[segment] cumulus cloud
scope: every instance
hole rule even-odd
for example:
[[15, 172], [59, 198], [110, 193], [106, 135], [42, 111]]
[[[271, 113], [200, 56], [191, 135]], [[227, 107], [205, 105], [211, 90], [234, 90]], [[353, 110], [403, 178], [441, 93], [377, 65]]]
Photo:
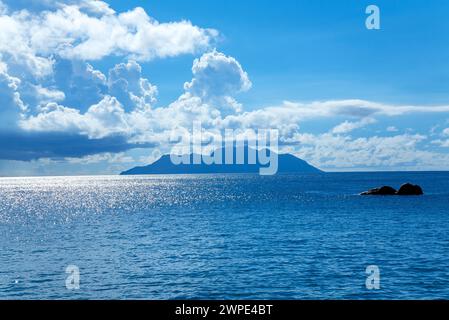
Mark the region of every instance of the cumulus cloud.
[[376, 120], [372, 118], [363, 118], [362, 120], [354, 122], [347, 121], [347, 120], [333, 128], [331, 133], [337, 134], [348, 133], [356, 129], [358, 129], [370, 124], [372, 124], [376, 122]]
[[[67, 59], [98, 60], [110, 55], [126, 55], [138, 60], [150, 60], [156, 58], [170, 57], [186, 53], [195, 53], [208, 47], [217, 35], [217, 31], [210, 29], [203, 29], [193, 25], [188, 21], [161, 23], [150, 17], [143, 9], [138, 7], [128, 12], [119, 13], [99, 11], [100, 15], [93, 15], [83, 11], [83, 4], [92, 2], [78, 2], [74, 4], [62, 4], [58, 2], [57, 8], [53, 10], [46, 10], [34, 14], [25, 9], [0, 16], [0, 24], [3, 35], [0, 39], [0, 49], [13, 55], [19, 51], [34, 58], [45, 57], [55, 54]], [[11, 48], [11, 40], [21, 46]]]
[[[106, 2], [86, 0], [67, 0], [19, 1], [0, 1], [0, 100], [1, 142], [7, 146], [6, 138], [31, 148], [32, 144], [24, 143], [24, 139], [30, 139], [36, 146], [27, 158], [20, 152], [9, 152], [8, 159], [16, 155], [20, 159], [32, 159], [41, 157], [69, 155], [70, 152], [56, 152], [61, 137], [70, 137], [69, 144], [78, 136], [76, 156], [82, 156], [82, 143], [86, 144], [86, 154], [92, 154], [96, 142], [99, 146], [98, 152], [106, 152], [109, 145], [115, 151], [150, 144], [151, 125], [159, 122], [151, 116], [151, 108], [156, 99], [157, 88], [142, 76], [141, 66], [136, 62], [199, 52], [208, 48], [218, 34], [216, 30], [200, 28], [187, 21], [160, 23], [152, 18], [141, 8], [117, 14]], [[91, 61], [102, 59], [108, 56], [118, 56], [126, 61], [113, 67], [107, 75], [93, 67]], [[33, 137], [47, 140], [39, 144]], [[101, 142], [113, 139], [111, 144]], [[46, 146], [50, 151], [42, 150]]]
[[342, 100], [318, 101], [307, 103], [285, 101], [281, 104], [276, 106], [272, 106], [228, 116], [223, 119], [222, 123], [223, 127], [236, 128], [242, 127], [247, 128], [257, 128], [266, 127], [279, 129], [284, 136], [288, 136], [299, 130], [299, 124], [302, 122], [311, 121], [315, 119], [322, 119], [349, 118], [334, 129], [338, 132], [348, 132], [375, 122], [377, 117], [385, 116], [390, 117], [397, 117], [412, 114], [425, 114], [440, 113], [444, 114], [449, 112], [449, 106], [444, 105], [440, 106], [422, 106], [392, 105], [357, 99]]
[[8, 99], [8, 109], [2, 108], [3, 113], [9, 112], [10, 116], [16, 127], [27, 131], [40, 132], [65, 132], [76, 133], [93, 138], [100, 138], [117, 134], [129, 136], [137, 130], [132, 122], [139, 123], [134, 119], [139, 115], [132, 113], [141, 111], [144, 116], [146, 108], [151, 108], [151, 104], [155, 99], [157, 88], [146, 79], [141, 77], [141, 66], [134, 61], [119, 64], [112, 68], [107, 77], [87, 63], [78, 61], [59, 60], [56, 64], [54, 75], [50, 81], [51, 87], [45, 87], [28, 83], [21, 94], [17, 91], [22, 80], [8, 76], [2, 71], [4, 88], [10, 94], [2, 94], [2, 100]]
[[247, 73], [243, 69], [239, 62], [234, 58], [214, 50], [214, 51], [204, 54], [200, 59], [195, 59], [192, 69], [193, 77], [191, 81], [184, 84], [184, 88], [187, 95], [201, 98], [203, 103], [212, 105], [223, 113], [231, 113], [241, 111], [242, 107], [233, 97], [237, 94], [249, 90], [252, 85]]
[[36, 76], [43, 76], [51, 74], [54, 54], [66, 59], [93, 60], [98, 60], [110, 55], [126, 56], [133, 59], [144, 61], [190, 53], [194, 53], [207, 49], [218, 35], [217, 30], [201, 28], [193, 25], [188, 21], [161, 23], [149, 16], [143, 9], [138, 7], [127, 12], [116, 13], [112, 10], [103, 1], [89, 1], [47, 1], [40, 4], [33, 2], [35, 6], [43, 11], [30, 12], [35, 7], [10, 1], [9, 5], [14, 4], [8, 11], [4, 4], [0, 17], [0, 52], [7, 56], [13, 63], [26, 65], [29, 72]]
[[428, 137], [419, 134], [411, 135], [407, 134], [384, 137], [377, 136], [353, 138], [348, 136], [326, 133], [317, 135], [309, 134], [298, 134], [297, 137], [298, 146], [295, 152], [300, 156], [310, 160], [313, 164], [330, 169], [343, 168], [357, 168], [364, 169], [387, 168], [393, 168], [405, 170], [428, 168], [438, 166], [445, 166], [449, 159], [449, 155], [445, 154], [441, 154], [424, 149], [420, 146]]
[[121, 135], [126, 136], [129, 128], [127, 123], [125, 111], [116, 98], [107, 96], [97, 104], [91, 106], [86, 113], [81, 114], [79, 110], [62, 106], [54, 103], [46, 105], [38, 115], [30, 117], [20, 122], [22, 128], [29, 132], [61, 132], [84, 135], [92, 139], [100, 139], [108, 136]]
[[141, 67], [136, 61], [130, 61], [127, 63], [121, 63], [117, 65], [109, 71], [108, 85], [110, 94], [116, 97], [124, 104], [126, 109], [132, 109], [136, 107], [143, 108], [149, 106], [155, 102], [157, 93], [157, 87], [151, 84], [148, 79], [142, 78], [141, 74], [142, 72]]
[[2, 125], [1, 130], [10, 130], [16, 127], [21, 113], [26, 111], [26, 107], [21, 99], [20, 94], [18, 90], [21, 80], [15, 77], [10, 76], [7, 72], [7, 66], [0, 61], [0, 117]]
[[192, 71], [194, 78], [189, 82], [184, 85], [185, 90], [195, 96], [208, 99], [213, 97], [232, 96], [239, 92], [249, 90], [252, 85], [247, 73], [243, 70], [241, 65], [235, 58], [227, 56], [215, 50], [206, 54], [200, 58], [195, 60], [193, 64]]
[[[175, 101], [166, 107], [152, 109], [151, 105], [154, 100], [157, 89], [148, 80], [141, 77], [141, 67], [137, 62], [133, 61], [118, 64], [109, 71], [108, 78], [102, 75], [92, 76], [93, 69], [88, 67], [89, 72], [85, 72], [85, 67], [75, 74], [90, 75], [79, 79], [73, 76], [68, 77], [72, 91], [78, 92], [78, 83], [93, 93], [97, 83], [107, 83], [107, 90], [97, 97], [102, 99], [99, 103], [93, 104], [84, 112], [79, 108], [68, 107], [57, 103], [51, 103], [41, 107], [35, 115], [30, 115], [19, 122], [22, 129], [31, 132], [62, 132], [79, 133], [93, 139], [103, 138], [113, 135], [119, 135], [126, 136], [129, 141], [145, 143], [157, 140], [167, 142], [172, 129], [178, 127], [191, 128], [193, 121], [202, 121], [203, 125], [209, 128], [220, 127], [221, 120], [225, 113], [217, 102], [230, 101], [237, 103], [234, 98], [228, 95], [237, 93], [248, 88], [250, 84], [248, 77], [236, 60], [214, 51], [205, 54], [193, 64], [193, 78], [190, 83], [196, 86], [203, 85], [203, 89], [200, 93], [188, 87], [184, 93]], [[225, 90], [209, 87], [200, 81], [205, 81], [204, 77], [198, 69], [197, 64], [202, 61], [204, 69], [209, 69], [208, 63], [212, 64], [211, 68], [216, 65], [217, 59], [219, 66], [210, 77], [218, 77], [225, 88], [233, 88]], [[231, 71], [236, 71], [230, 78]], [[94, 78], [100, 81], [91, 81]]]
[[[48, 0], [31, 2], [24, 11], [24, 1], [0, 3], [0, 143], [2, 147], [0, 158], [26, 161], [45, 158], [69, 158], [69, 162], [91, 163], [97, 161], [131, 161], [123, 152], [133, 148], [156, 147], [161, 150], [168, 150], [173, 130], [191, 130], [194, 121], [200, 121], [204, 127], [218, 134], [225, 129], [279, 129], [281, 147], [304, 158], [322, 168], [363, 168], [396, 167], [418, 168], [449, 163], [448, 155], [434, 150], [448, 145], [449, 128], [439, 133], [441, 139], [431, 141], [425, 134], [396, 134], [396, 128], [388, 127], [383, 136], [356, 137], [357, 129], [364, 128], [364, 133], [383, 118], [425, 113], [445, 114], [449, 112], [449, 106], [392, 105], [357, 99], [318, 101], [305, 103], [285, 101], [279, 105], [247, 110], [237, 100], [239, 94], [252, 88], [251, 80], [237, 59], [216, 50], [207, 50], [217, 35], [216, 31], [195, 26], [187, 21], [160, 23], [152, 18], [141, 8], [118, 14], [103, 1], [78, 0], [68, 1]], [[143, 75], [142, 61], [188, 53], [196, 53], [204, 50], [203, 54], [193, 61], [191, 79], [184, 84], [183, 91], [177, 99], [165, 106], [155, 108], [158, 88]], [[308, 133], [301, 130], [303, 124], [316, 120], [339, 120], [328, 127], [321, 126], [321, 133]], [[109, 69], [96, 70], [94, 61], [108, 56], [117, 56], [121, 60]]]
[[[417, 165], [428, 166], [433, 159], [446, 160], [445, 156], [430, 151], [421, 150], [419, 145], [427, 139], [426, 135], [412, 134], [355, 138], [347, 135], [353, 130], [376, 122], [375, 118], [362, 118], [357, 121], [345, 121], [333, 128], [328, 133], [318, 134], [301, 133], [300, 126], [302, 122], [334, 116], [349, 116], [345, 107], [343, 113], [340, 107], [350, 105], [353, 112], [350, 117], [357, 117], [365, 113], [356, 111], [357, 104], [346, 101], [314, 102], [309, 104], [285, 103], [278, 107], [271, 107], [248, 112], [223, 115], [219, 110], [204, 102], [202, 97], [194, 96], [188, 91], [167, 107], [142, 109], [137, 108], [130, 112], [126, 112], [122, 105], [115, 97], [108, 96], [99, 103], [89, 108], [84, 114], [77, 110], [56, 105], [50, 106], [39, 114], [21, 122], [25, 130], [41, 132], [51, 130], [62, 132], [75, 132], [82, 133], [93, 139], [99, 139], [119, 135], [126, 136], [126, 140], [135, 143], [168, 143], [170, 134], [174, 128], [190, 129], [194, 121], [201, 121], [204, 127], [220, 131], [226, 128], [231, 128], [243, 130], [247, 129], [276, 128], [280, 130], [281, 145], [293, 147], [291, 151], [323, 168], [359, 167], [366, 168], [403, 166], [416, 168]], [[446, 107], [430, 107], [430, 112], [439, 112]], [[390, 110], [397, 106], [382, 105], [381, 110]], [[423, 112], [420, 106], [406, 112]], [[360, 103], [362, 109], [371, 102]], [[314, 110], [308, 113], [303, 110]], [[122, 65], [119, 69], [126, 68]]]
[[[107, 77], [101, 72], [93, 68], [89, 63], [81, 61], [72, 61], [64, 59], [57, 59], [54, 64], [54, 71], [50, 80], [49, 81], [49, 85], [53, 86], [64, 93], [65, 97], [62, 101], [66, 105], [84, 111], [88, 109], [91, 105], [96, 103], [104, 97], [108, 93], [107, 89]], [[59, 102], [60, 100], [52, 102]]]
[[[439, 113], [448, 110], [446, 106], [427, 107], [423, 106], [395, 106], [360, 100], [349, 100], [302, 103], [285, 102], [281, 105], [245, 112], [234, 111], [229, 115], [214, 104], [217, 98], [231, 97], [249, 86], [249, 78], [240, 65], [236, 69], [236, 60], [215, 51], [205, 54], [194, 62], [192, 70], [193, 78], [185, 87], [185, 91], [177, 100], [165, 107], [151, 108], [151, 102], [157, 89], [145, 79], [141, 79], [141, 66], [136, 62], [120, 63], [111, 69], [107, 77], [86, 66], [78, 70], [89, 70], [88, 74], [96, 73], [95, 78], [104, 86], [100, 101], [92, 105], [84, 112], [76, 108], [66, 107], [57, 103], [48, 104], [40, 108], [37, 114], [28, 116], [20, 121], [21, 128], [26, 131], [41, 134], [53, 132], [63, 135], [81, 135], [89, 140], [104, 141], [111, 139], [116, 143], [122, 139], [124, 149], [146, 145], [169, 145], [171, 131], [176, 128], [190, 130], [194, 121], [201, 121], [204, 127], [218, 132], [227, 128], [244, 130], [249, 128], [256, 129], [276, 128], [280, 131], [281, 144], [300, 156], [323, 168], [347, 168], [351, 167], [374, 168], [381, 166], [403, 166], [412, 167], [428, 165], [432, 159], [439, 159], [442, 163], [446, 156], [419, 149], [421, 144], [428, 138], [424, 135], [410, 134], [381, 137], [377, 136], [361, 138], [354, 138], [348, 135], [352, 131], [376, 122], [375, 116], [398, 116], [409, 113], [435, 112]], [[301, 123], [319, 118], [347, 117], [354, 120], [346, 120], [323, 134], [310, 134], [299, 131]], [[201, 72], [209, 68], [207, 63], [199, 69], [198, 62], [207, 61], [214, 65], [216, 57], [220, 62], [220, 68], [214, 69], [215, 77], [220, 78], [226, 90], [205, 84], [201, 90], [191, 90], [196, 86], [200, 86], [202, 78]], [[219, 69], [228, 75], [230, 69], [236, 71], [232, 77], [221, 77]], [[126, 109], [125, 104], [132, 104]]]

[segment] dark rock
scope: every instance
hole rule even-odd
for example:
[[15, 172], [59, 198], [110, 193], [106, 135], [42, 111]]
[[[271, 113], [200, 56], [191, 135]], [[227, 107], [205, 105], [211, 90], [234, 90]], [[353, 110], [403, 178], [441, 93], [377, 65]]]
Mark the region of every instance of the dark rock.
[[363, 195], [393, 195], [397, 194], [397, 191], [393, 188], [389, 186], [382, 186], [382, 187], [369, 190], [362, 193], [360, 194]]
[[421, 187], [417, 185], [409, 184], [411, 183], [406, 183], [401, 186], [397, 193], [397, 195], [423, 195], [423, 191]]

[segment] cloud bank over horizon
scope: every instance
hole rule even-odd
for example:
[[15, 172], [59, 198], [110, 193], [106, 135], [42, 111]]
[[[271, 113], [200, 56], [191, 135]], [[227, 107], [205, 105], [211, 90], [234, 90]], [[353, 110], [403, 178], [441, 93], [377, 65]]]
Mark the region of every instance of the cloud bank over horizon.
[[[244, 131], [248, 129], [279, 129], [281, 151], [293, 153], [323, 169], [339, 170], [391, 168], [414, 169], [449, 169], [449, 121], [433, 126], [425, 132], [401, 125], [403, 119], [432, 114], [449, 119], [449, 105], [394, 105], [358, 99], [299, 102], [285, 101], [277, 105], [248, 110], [237, 100], [239, 96], [254, 86], [249, 75], [237, 59], [216, 49], [219, 31], [194, 25], [186, 20], [160, 23], [138, 7], [120, 14], [103, 1], [80, 0], [10, 1], [0, 0], [0, 113], [0, 160], [42, 163], [63, 162], [68, 164], [117, 163], [127, 166], [149, 162], [151, 157], [132, 158], [127, 152], [140, 148], [164, 153], [170, 149], [170, 137], [173, 130], [184, 129], [190, 130], [194, 121], [200, 121], [206, 129], [218, 133], [227, 128]], [[194, 55], [191, 79], [187, 79], [178, 98], [165, 106], [156, 106], [159, 88], [144, 76], [143, 69], [149, 61], [172, 58], [182, 55]], [[96, 68], [95, 63], [112, 58], [118, 61], [105, 73]], [[313, 124], [320, 122], [320, 130], [313, 129]]]

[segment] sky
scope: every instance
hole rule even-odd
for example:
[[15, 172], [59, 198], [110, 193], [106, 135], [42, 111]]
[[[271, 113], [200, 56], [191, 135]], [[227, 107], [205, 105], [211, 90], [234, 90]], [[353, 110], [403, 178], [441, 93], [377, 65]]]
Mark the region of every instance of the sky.
[[[244, 131], [250, 129], [279, 129], [281, 151], [293, 153], [324, 171], [449, 170], [449, 21], [449, 5], [447, 1], [353, 0], [250, 0], [246, 1], [204, 0], [101, 1], [85, 0], [0, 0], [0, 176], [115, 174], [135, 166], [148, 164], [170, 150], [170, 137], [174, 130], [191, 129], [193, 121], [200, 121], [206, 129], [218, 133], [228, 128]], [[367, 29], [365, 22], [369, 15], [365, 11], [369, 5], [377, 5], [380, 13], [380, 29]]]

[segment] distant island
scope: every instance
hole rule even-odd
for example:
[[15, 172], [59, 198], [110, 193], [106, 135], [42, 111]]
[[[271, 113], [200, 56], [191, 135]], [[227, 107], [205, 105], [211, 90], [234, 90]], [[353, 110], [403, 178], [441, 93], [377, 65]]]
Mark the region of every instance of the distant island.
[[[120, 175], [135, 175], [158, 174], [214, 174], [237, 173], [259, 173], [260, 168], [267, 167], [258, 163], [256, 164], [247, 164], [247, 161], [243, 164], [229, 164], [221, 164], [208, 164], [202, 163], [194, 165], [192, 160], [194, 155], [190, 153], [190, 164], [173, 164], [170, 158], [170, 155], [164, 155], [153, 163], [149, 165], [136, 167], [121, 173]], [[305, 161], [291, 154], [278, 154], [278, 168], [277, 173], [322, 173], [323, 171], [309, 164]], [[248, 159], [247, 154], [248, 150], [245, 150], [245, 159]], [[272, 151], [269, 151], [275, 155], [277, 154]], [[236, 155], [234, 147], [234, 155]]]

